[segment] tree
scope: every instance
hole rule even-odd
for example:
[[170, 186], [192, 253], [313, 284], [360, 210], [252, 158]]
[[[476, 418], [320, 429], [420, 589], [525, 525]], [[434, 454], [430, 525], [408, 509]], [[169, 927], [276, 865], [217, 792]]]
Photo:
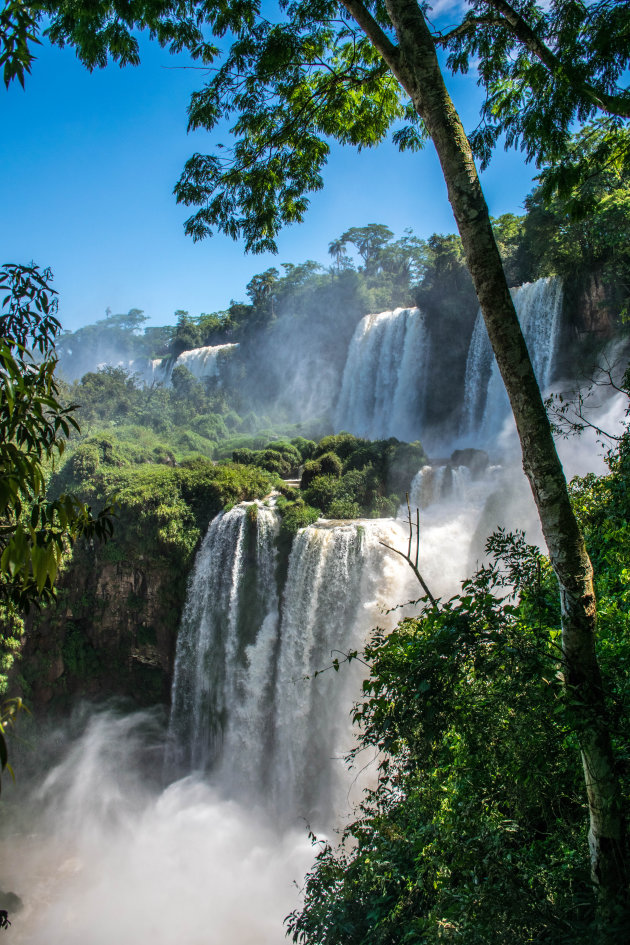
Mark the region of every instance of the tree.
[[610, 134], [615, 136], [620, 127], [619, 118], [630, 118], [630, 90], [617, 87], [629, 62], [628, 30], [630, 26], [630, 10], [627, 4], [609, 0], [597, 0], [591, 3], [557, 0], [545, 4], [500, 0], [473, 0], [466, 15], [457, 27], [436, 37], [436, 42], [450, 50], [448, 65], [455, 71], [468, 71], [471, 56], [477, 61], [480, 81], [486, 91], [481, 124], [470, 139], [485, 165], [488, 161], [500, 135], [505, 134], [507, 146], [521, 144], [530, 159], [554, 162], [563, 156], [577, 120], [581, 122], [600, 116]]
[[370, 224], [363, 227], [352, 227], [340, 236], [340, 241], [344, 248], [347, 243], [352, 243], [363, 260], [366, 272], [374, 268], [375, 262], [382, 251], [393, 238], [393, 233], [388, 227], [382, 224]]
[[[9, 264], [0, 269], [0, 291], [4, 294], [0, 319], [0, 601], [24, 612], [40, 601], [52, 597], [58, 568], [66, 547], [80, 536], [106, 539], [112, 532], [111, 509], [105, 509], [94, 518], [90, 509], [74, 496], [65, 494], [52, 501], [46, 497], [47, 472], [55, 458], [62, 455], [67, 437], [78, 426], [73, 416], [76, 407], [62, 405], [54, 372], [57, 363], [53, 355], [53, 341], [61, 326], [55, 317], [56, 297], [49, 284], [50, 271]], [[29, 347], [36, 349], [42, 360], [36, 361], [30, 354]]]
[[[572, 508], [548, 421], [505, 278], [469, 140], [444, 83], [436, 47], [452, 44], [452, 67], [467, 69], [466, 42], [480, 54], [481, 73], [500, 94], [491, 109], [512, 141], [522, 140], [531, 156], [557, 159], [572, 123], [602, 113], [612, 125], [630, 114], [629, 93], [616, 87], [628, 61], [628, 6], [604, 1], [590, 5], [554, 0], [545, 8], [536, 2], [511, 6], [504, 0], [472, 0], [477, 23], [467, 18], [459, 30], [443, 35], [431, 32], [422, 6], [414, 0], [340, 0], [288, 0], [276, 23], [260, 15], [256, 2], [196, 7], [216, 36], [230, 35], [231, 47], [205, 88], [191, 97], [190, 128], [212, 127], [236, 113], [234, 149], [215, 155], [193, 155], [175, 189], [179, 202], [199, 208], [187, 222], [187, 232], [197, 239], [211, 234], [213, 226], [245, 241], [248, 251], [275, 249], [275, 236], [283, 224], [303, 220], [309, 192], [321, 188], [329, 137], [362, 147], [377, 144], [395, 124], [394, 139], [401, 149], [415, 150], [431, 137], [438, 155], [469, 268], [492, 345], [510, 399], [523, 452], [523, 464], [535, 497], [551, 561], [559, 583], [562, 612], [564, 678], [575, 729], [579, 734], [589, 808], [592, 875], [600, 900], [605, 938], [606, 916], [617, 907], [627, 908], [627, 842], [595, 650], [596, 611], [592, 567]], [[97, 65], [108, 52], [131, 61], [137, 53], [130, 38], [133, 24], [147, 25], [161, 39], [175, 35], [173, 42], [185, 43], [184, 32], [174, 32], [168, 16], [183, 12], [189, 23], [194, 8], [151, 6], [143, 23], [143, 8], [108, 2], [88, 11], [65, 2], [47, 8], [54, 16], [49, 32], [54, 42], [74, 41], [88, 65]], [[473, 142], [486, 161], [497, 135], [482, 129]], [[192, 40], [192, 53], [208, 62], [216, 52], [212, 46]], [[521, 125], [515, 113], [521, 110], [527, 119]], [[512, 49], [519, 53], [512, 73]], [[593, 56], [585, 63], [582, 48]]]
[[171, 340], [171, 351], [174, 357], [178, 357], [182, 352], [196, 348], [201, 346], [202, 337], [196, 320], [186, 311], [182, 310], [178, 310], [174, 313], [177, 317], [177, 324]]
[[275, 292], [274, 287], [278, 279], [279, 272], [275, 267], [271, 267], [262, 273], [254, 275], [246, 287], [247, 294], [251, 301], [255, 309], [259, 309], [261, 313], [270, 314], [272, 318], [275, 314], [274, 306]]
[[[306, 205], [305, 193], [322, 185], [320, 171], [329, 150], [323, 135], [332, 135], [342, 142], [369, 146], [382, 138], [393, 123], [405, 118], [409, 123], [395, 133], [401, 147], [416, 148], [427, 135], [435, 145], [486, 327], [511, 403], [523, 452], [523, 465], [531, 485], [560, 592], [562, 607], [564, 676], [581, 748], [589, 808], [592, 872], [604, 916], [625, 904], [627, 893], [627, 839], [595, 650], [596, 608], [591, 564], [573, 511], [548, 420], [508, 288], [469, 141], [445, 85], [436, 51], [437, 40], [416, 0], [391, 0], [368, 7], [358, 0], [342, 0], [346, 15], [339, 18], [339, 5], [327, 3], [290, 3], [287, 20], [271, 23], [233, 6], [229, 27], [235, 35], [229, 55], [204, 90], [192, 96], [190, 127], [210, 127], [236, 111], [238, 138], [230, 158], [196, 155], [190, 159], [176, 190], [179, 201], [200, 207], [186, 225], [195, 239], [209, 234], [212, 226], [245, 235], [247, 248], [258, 251], [271, 248], [280, 225], [302, 218]], [[538, 99], [538, 139], [542, 152], [550, 147], [545, 132], [546, 101]], [[591, 99], [583, 106], [583, 86], [570, 85], [578, 117], [596, 107]], [[549, 81], [557, 81], [557, 71], [549, 71]]]
[[345, 243], [341, 237], [330, 242], [328, 249], [329, 254], [334, 260], [338, 272], [341, 270], [342, 262], [348, 260], [348, 259], [345, 249]]

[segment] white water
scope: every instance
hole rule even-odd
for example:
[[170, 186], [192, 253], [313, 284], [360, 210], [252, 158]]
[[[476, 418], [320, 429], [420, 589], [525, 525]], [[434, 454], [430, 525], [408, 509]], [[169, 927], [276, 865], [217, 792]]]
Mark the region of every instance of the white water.
[[[173, 685], [173, 697], [169, 737], [171, 762], [178, 771], [207, 770], [221, 757], [224, 740], [227, 754], [241, 773], [247, 756], [254, 772], [259, 770], [263, 751], [263, 733], [269, 722], [269, 687], [273, 674], [274, 645], [277, 636], [278, 602], [275, 575], [275, 540], [280, 526], [276, 509], [257, 502], [241, 504], [213, 519], [197, 556], [189, 584], [187, 599], [178, 638]], [[247, 639], [252, 630], [251, 611], [255, 612], [255, 638]], [[253, 576], [245, 598], [246, 572]], [[248, 526], [255, 518], [255, 527]]]
[[[184, 367], [191, 372], [196, 379], [200, 380], [220, 377], [221, 360], [230, 352], [238, 348], [238, 343], [202, 347], [185, 351], [176, 358], [161, 358], [153, 359], [142, 357], [131, 360], [120, 360], [114, 363], [113, 367], [121, 367], [130, 374], [135, 374], [139, 381], [146, 385], [157, 384], [170, 384], [173, 371], [176, 367]], [[97, 364], [97, 371], [107, 367], [111, 362], [103, 362]]]
[[405, 565], [385, 551], [379, 542], [400, 543], [396, 524], [388, 520], [341, 523], [321, 521], [299, 532], [292, 546], [282, 602], [277, 595], [275, 542], [280, 520], [274, 508], [245, 502], [213, 520], [195, 563], [178, 641], [173, 688], [173, 704], [169, 734], [169, 761], [177, 770], [204, 770], [223, 795], [266, 806], [284, 826], [302, 818], [328, 824], [348, 784], [343, 757], [350, 747], [349, 716], [352, 703], [358, 694], [357, 674], [346, 667], [339, 674], [330, 669], [333, 656], [359, 649], [386, 607], [399, 600], [410, 579]]
[[[22, 774], [17, 788], [7, 788], [7, 796], [21, 795], [19, 808], [4, 807], [0, 885], [21, 895], [23, 911], [12, 910], [7, 942], [23, 945], [167, 945], [279, 945], [283, 942], [282, 919], [299, 901], [293, 881], [301, 879], [314, 854], [303, 830], [277, 833], [260, 814], [221, 796], [199, 778], [187, 777], [162, 790], [147, 775], [147, 757], [160, 751], [159, 732], [148, 714], [122, 715], [107, 711], [91, 717], [79, 739], [69, 740], [63, 760], [44, 777], [42, 785], [26, 798]], [[50, 734], [50, 738], [63, 739], [62, 729]]]
[[[493, 441], [510, 411], [509, 403], [496, 361], [493, 354], [480, 311], [474, 327], [467, 360], [462, 423], [461, 428], [463, 434], [475, 434], [476, 445]], [[545, 278], [510, 290], [539, 385], [543, 391], [548, 388], [553, 376], [555, 356], [560, 333], [563, 295], [561, 279]]]
[[175, 367], [184, 367], [192, 373], [194, 377], [200, 380], [207, 378], [219, 378], [221, 358], [238, 348], [237, 343], [203, 347], [186, 351], [179, 355], [168, 374], [168, 381]]
[[351, 342], [345, 367], [335, 418], [335, 429], [348, 431], [360, 436], [376, 439], [394, 436], [402, 440], [412, 441], [418, 439], [421, 433], [426, 393], [426, 369], [429, 353], [428, 335], [423, 314], [417, 309], [400, 309], [364, 317], [358, 324]]

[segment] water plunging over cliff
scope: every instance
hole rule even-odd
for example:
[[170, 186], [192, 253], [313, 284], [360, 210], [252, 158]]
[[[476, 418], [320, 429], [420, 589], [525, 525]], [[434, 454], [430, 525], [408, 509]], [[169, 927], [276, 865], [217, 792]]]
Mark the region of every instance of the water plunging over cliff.
[[[187, 368], [199, 381], [207, 378], [219, 378], [221, 361], [228, 353], [238, 348], [238, 343], [232, 343], [198, 348], [185, 351], [176, 358], [170, 357], [153, 359], [141, 357], [130, 360], [116, 362], [113, 367], [121, 367], [129, 373], [136, 375], [138, 381], [147, 385], [156, 384], [169, 384], [174, 369], [181, 366]], [[97, 365], [97, 370], [104, 368], [110, 362], [102, 362]]]
[[219, 345], [202, 347], [185, 351], [176, 359], [169, 374], [169, 380], [173, 370], [177, 367], [185, 367], [199, 380], [207, 378], [217, 378], [220, 373], [220, 360], [229, 352], [238, 348], [238, 344], [221, 344]]
[[[479, 312], [474, 328], [467, 360], [461, 433], [475, 433], [480, 441], [488, 441], [497, 434], [509, 412], [509, 403], [496, 361], [493, 355], [481, 313]], [[554, 360], [560, 332], [563, 296], [561, 279], [545, 278], [510, 290], [538, 381], [542, 390], [548, 387], [553, 376]]]
[[246, 753], [254, 770], [258, 768], [270, 710], [269, 689], [273, 671], [272, 660], [277, 634], [278, 602], [275, 578], [275, 539], [280, 525], [276, 510], [257, 502], [241, 504], [213, 519], [197, 556], [191, 577], [177, 645], [169, 737], [170, 762], [181, 771], [209, 769], [221, 756], [224, 741], [234, 750], [235, 765]]
[[398, 310], [365, 316], [358, 324], [351, 342], [344, 370], [341, 390], [335, 416], [335, 428], [373, 439], [395, 436], [402, 440], [412, 441], [420, 437], [426, 393], [426, 372], [429, 342], [424, 315], [416, 308]]
[[300, 815], [319, 817], [321, 823], [329, 817], [345, 768], [341, 757], [350, 746], [349, 711], [358, 690], [356, 673], [346, 668], [343, 673], [321, 672], [331, 665], [331, 653], [360, 649], [369, 629], [379, 621], [380, 609], [398, 600], [409, 577], [403, 563], [389, 558], [378, 542], [401, 543], [395, 523], [384, 520], [353, 522], [319, 522], [299, 532], [293, 543], [282, 602], [277, 595], [275, 538], [279, 527], [278, 512], [259, 503], [243, 503], [212, 521], [196, 560], [178, 640], [169, 739], [170, 762], [181, 770], [209, 770], [213, 781], [228, 795], [257, 803], [269, 802], [285, 823]]

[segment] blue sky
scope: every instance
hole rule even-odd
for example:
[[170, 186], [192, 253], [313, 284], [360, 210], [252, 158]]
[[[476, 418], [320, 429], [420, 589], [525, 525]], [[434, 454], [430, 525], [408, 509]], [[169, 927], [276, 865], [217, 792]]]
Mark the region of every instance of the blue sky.
[[[253, 274], [283, 262], [301, 262], [308, 258], [328, 264], [327, 244], [349, 227], [384, 222], [399, 236], [407, 226], [420, 236], [455, 230], [438, 163], [430, 143], [421, 154], [401, 154], [389, 144], [358, 154], [354, 149], [335, 147], [324, 175], [325, 189], [313, 196], [305, 222], [282, 232], [278, 255], [245, 256], [242, 245], [221, 236], [195, 244], [182, 232], [188, 209], [177, 205], [171, 192], [186, 159], [194, 150], [211, 151], [213, 140], [206, 132], [186, 133], [186, 110], [190, 92], [202, 84], [203, 72], [175, 67], [176, 60], [158, 47], [144, 42], [141, 66], [123, 69], [113, 65], [89, 74], [71, 51], [42, 46], [24, 91], [15, 82], [7, 92], [2, 86], [0, 155], [3, 171], [0, 261], [34, 262], [52, 268], [60, 298], [60, 318], [65, 328], [73, 329], [104, 316], [106, 308], [123, 313], [133, 307], [142, 308], [154, 324], [170, 324], [177, 308], [196, 314], [225, 308], [232, 299], [245, 300], [245, 286]], [[520, 211], [534, 172], [517, 153], [499, 151], [482, 180], [492, 215]], [[478, 93], [473, 76], [450, 81], [455, 101], [469, 128], [475, 124]]]

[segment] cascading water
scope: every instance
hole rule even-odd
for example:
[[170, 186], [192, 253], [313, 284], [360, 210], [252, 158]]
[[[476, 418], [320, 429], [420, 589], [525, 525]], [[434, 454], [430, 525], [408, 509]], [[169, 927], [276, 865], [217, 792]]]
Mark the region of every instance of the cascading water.
[[421, 432], [426, 392], [426, 371], [429, 349], [428, 334], [424, 316], [417, 308], [399, 309], [365, 317], [358, 324], [351, 342], [344, 370], [342, 385], [335, 416], [335, 428], [370, 438], [386, 438], [392, 436], [409, 441], [417, 440]]
[[210, 770], [212, 781], [228, 796], [270, 806], [285, 825], [301, 815], [327, 822], [346, 770], [341, 758], [350, 745], [349, 714], [352, 701], [358, 694], [356, 672], [321, 672], [331, 665], [331, 653], [360, 649], [367, 632], [379, 619], [379, 609], [397, 601], [408, 577], [403, 564], [388, 559], [379, 541], [395, 542], [400, 538], [392, 521], [338, 523], [321, 521], [297, 533], [289, 558], [286, 585], [280, 609], [277, 595], [275, 538], [280, 524], [275, 509], [256, 504], [243, 504], [214, 519], [195, 562], [178, 642], [169, 735], [169, 764], [181, 770]]
[[437, 466], [427, 465], [421, 468], [412, 481], [409, 493], [410, 507], [424, 509], [441, 501], [449, 500], [461, 503], [465, 503], [469, 496], [472, 484], [470, 470], [465, 466], [454, 466], [449, 464]]
[[216, 764], [223, 754], [231, 756], [236, 767], [242, 767], [247, 757], [247, 770], [260, 771], [264, 747], [264, 734], [271, 720], [270, 684], [273, 677], [273, 657], [277, 637], [278, 603], [275, 575], [276, 556], [275, 543], [279, 528], [279, 516], [275, 509], [257, 502], [241, 504], [213, 519], [197, 556], [190, 582], [178, 640], [173, 683], [173, 693], [168, 742], [168, 763], [178, 771], [206, 770]]
[[[127, 372], [136, 376], [138, 380], [146, 385], [150, 385], [154, 383], [169, 384], [174, 369], [181, 366], [186, 368], [199, 380], [210, 378], [220, 378], [221, 359], [239, 347], [238, 343], [232, 343], [191, 349], [182, 353], [176, 358], [170, 357], [153, 359], [142, 357], [131, 360], [122, 360], [117, 362], [112, 366], [124, 368]], [[97, 371], [107, 367], [110, 362], [103, 362], [97, 364]]]
[[[481, 313], [479, 311], [473, 332], [467, 360], [462, 423], [461, 428], [462, 434], [476, 433], [477, 442], [487, 442], [495, 437], [509, 413], [509, 403], [497, 364], [494, 358]], [[544, 278], [510, 290], [538, 381], [542, 390], [548, 387], [553, 376], [554, 358], [560, 333], [563, 295], [561, 279], [556, 278]]]
[[178, 367], [184, 367], [188, 370], [199, 380], [219, 377], [221, 357], [238, 348], [238, 343], [202, 347], [185, 351], [176, 359], [169, 374], [169, 381], [173, 370]]
[[277, 666], [275, 731], [272, 796], [276, 809], [290, 816], [316, 814], [326, 823], [347, 781], [343, 757], [351, 745], [349, 725], [350, 707], [359, 693], [360, 667], [355, 663], [354, 672], [346, 667], [342, 673], [320, 672], [331, 665], [331, 653], [338, 655], [362, 648], [370, 628], [388, 622], [383, 610], [402, 598], [409, 579], [404, 565], [386, 553], [379, 542], [400, 543], [400, 536], [395, 523], [384, 519], [347, 522], [318, 522], [297, 534], [291, 553], [282, 610], [282, 637]]

